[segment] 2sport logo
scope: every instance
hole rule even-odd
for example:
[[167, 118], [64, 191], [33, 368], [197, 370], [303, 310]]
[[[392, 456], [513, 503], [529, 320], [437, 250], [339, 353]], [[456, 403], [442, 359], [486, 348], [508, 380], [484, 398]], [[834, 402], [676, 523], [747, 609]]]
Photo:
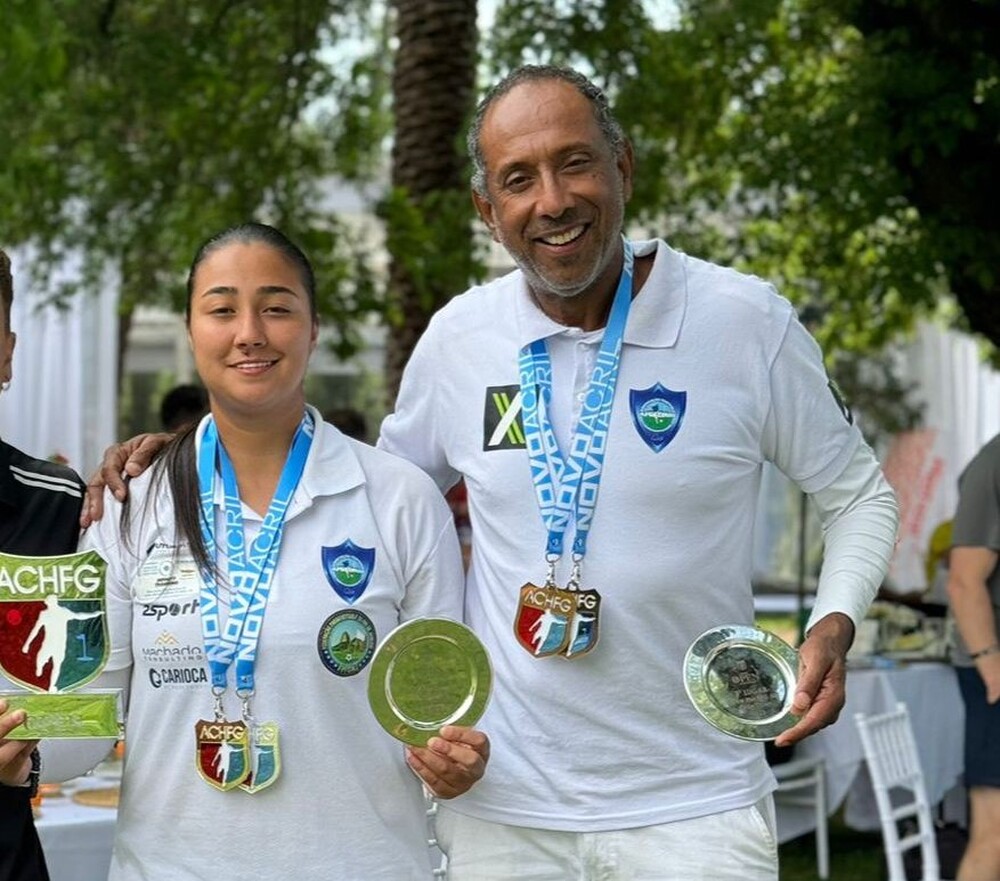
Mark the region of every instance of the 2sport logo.
[[520, 387], [516, 385], [486, 387], [484, 407], [484, 432], [483, 451], [522, 449], [526, 447], [523, 424]]

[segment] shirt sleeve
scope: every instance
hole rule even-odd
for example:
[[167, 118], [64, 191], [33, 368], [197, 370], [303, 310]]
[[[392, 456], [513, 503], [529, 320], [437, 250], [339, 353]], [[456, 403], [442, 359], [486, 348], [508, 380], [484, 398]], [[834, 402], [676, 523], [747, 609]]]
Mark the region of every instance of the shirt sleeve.
[[766, 419], [763, 440], [764, 457], [771, 461], [806, 493], [812, 493], [825, 487], [841, 474], [862, 440], [852, 414], [826, 372], [818, 344], [794, 316], [790, 315], [784, 336], [770, 369], [771, 406]]
[[824, 555], [814, 604], [807, 630], [828, 613], [840, 612], [850, 617], [856, 627], [864, 617], [886, 574], [895, 545], [899, 519], [897, 500], [870, 448], [862, 442], [856, 449], [847, 466], [834, 481], [811, 496], [819, 514], [824, 536]]
[[445, 451], [444, 434], [448, 429], [449, 421], [437, 412], [438, 408], [439, 382], [434, 374], [443, 367], [442, 360], [436, 357], [437, 335], [433, 321], [416, 345], [403, 374], [394, 412], [387, 416], [381, 426], [377, 446], [412, 462], [429, 475], [443, 492], [457, 482], [461, 475], [448, 462]]
[[970, 463], [960, 477], [959, 486], [959, 500], [953, 523], [952, 546], [979, 547], [1000, 551], [1000, 440], [987, 445]]
[[452, 514], [442, 495], [428, 482], [422, 499], [413, 494], [409, 507], [420, 534], [433, 539], [426, 551], [421, 548], [414, 565], [406, 574], [405, 594], [400, 611], [400, 622], [419, 617], [442, 617], [462, 621], [464, 609], [465, 577], [461, 552]]
[[[107, 563], [106, 595], [108, 634], [110, 646], [110, 656], [104, 670], [109, 671], [131, 668], [132, 663], [131, 640], [133, 612], [131, 590], [132, 574], [134, 570], [135, 556], [123, 543], [120, 528], [121, 504], [106, 490], [104, 499], [105, 515], [84, 532], [80, 545], [80, 550], [95, 550]], [[131, 503], [134, 518], [139, 517], [144, 501], [133, 482]]]

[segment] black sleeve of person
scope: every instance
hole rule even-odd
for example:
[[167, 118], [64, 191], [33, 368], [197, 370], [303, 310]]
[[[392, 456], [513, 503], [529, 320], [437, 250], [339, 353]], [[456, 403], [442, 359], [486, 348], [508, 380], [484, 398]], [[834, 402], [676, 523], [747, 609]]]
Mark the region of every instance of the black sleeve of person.
[[52, 555], [70, 553], [76, 550], [79, 533], [79, 517], [86, 488], [77, 474], [65, 465], [33, 458], [0, 441], [0, 552], [30, 556]]

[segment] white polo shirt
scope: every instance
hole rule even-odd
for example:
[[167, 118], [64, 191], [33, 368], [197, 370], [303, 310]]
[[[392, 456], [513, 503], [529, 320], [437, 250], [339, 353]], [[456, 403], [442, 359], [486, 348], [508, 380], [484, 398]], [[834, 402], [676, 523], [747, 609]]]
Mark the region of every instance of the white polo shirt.
[[[707, 724], [690, 705], [682, 681], [682, 659], [690, 643], [709, 627], [753, 622], [751, 575], [754, 520], [762, 466], [769, 459], [808, 493], [825, 488], [843, 471], [862, 439], [831, 393], [818, 346], [796, 319], [791, 305], [763, 281], [683, 255], [660, 241], [634, 243], [637, 255], [656, 253], [654, 266], [628, 317], [605, 463], [581, 584], [602, 594], [600, 642], [592, 652], [575, 660], [533, 658], [514, 637], [520, 587], [544, 581], [546, 533], [536, 503], [517, 405], [519, 348], [545, 337], [553, 368], [552, 421], [564, 452], [603, 336], [556, 324], [534, 305], [519, 270], [456, 298], [435, 315], [409, 362], [394, 412], [382, 425], [380, 445], [417, 463], [444, 488], [465, 476], [474, 548], [466, 595], [466, 620], [488, 645], [496, 670], [495, 694], [481, 726], [492, 738], [492, 759], [483, 781], [449, 807], [486, 820], [551, 829], [594, 830], [637, 827], [720, 812], [754, 803], [774, 786], [760, 745], [728, 738]], [[641, 404], [656, 393], [657, 384], [672, 395], [680, 425], [670, 441], [657, 450], [641, 430]], [[569, 574], [568, 552], [556, 572], [561, 584]]]
[[[291, 502], [258, 648], [253, 712], [259, 721], [276, 721], [280, 727], [282, 773], [270, 787], [252, 795], [241, 790], [219, 791], [200, 779], [196, 766], [195, 722], [212, 719], [213, 701], [204, 655], [197, 582], [182, 579], [157, 597], [157, 581], [142, 578], [161, 564], [169, 573], [177, 543], [170, 493], [161, 485], [148, 517], [144, 515], [151, 471], [132, 482], [132, 519], [128, 542], [122, 542], [117, 502], [87, 531], [84, 547], [98, 549], [109, 562], [109, 623], [112, 651], [107, 669], [131, 671], [122, 798], [110, 877], [115, 881], [197, 881], [208, 878], [354, 878], [421, 881], [431, 872], [421, 783], [404, 762], [404, 747], [377, 725], [367, 700], [369, 663], [354, 672], [336, 673], [321, 653], [323, 626], [335, 615], [365, 616], [380, 642], [399, 622], [423, 615], [460, 618], [463, 587], [460, 551], [448, 507], [430, 480], [408, 463], [344, 436], [314, 413], [316, 433], [303, 475]], [[371, 554], [366, 587], [350, 601], [337, 590], [322, 549], [343, 547], [348, 540]], [[248, 544], [260, 527], [261, 517], [243, 506]], [[239, 719], [239, 703], [231, 689], [226, 696], [226, 718]], [[225, 516], [217, 495], [218, 523]], [[223, 620], [228, 602], [222, 590]]]

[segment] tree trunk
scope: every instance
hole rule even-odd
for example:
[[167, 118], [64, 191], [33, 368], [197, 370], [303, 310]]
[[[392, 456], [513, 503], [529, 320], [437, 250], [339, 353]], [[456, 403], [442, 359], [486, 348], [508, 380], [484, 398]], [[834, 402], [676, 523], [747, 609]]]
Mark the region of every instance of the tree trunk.
[[395, 398], [403, 368], [434, 310], [468, 285], [471, 248], [471, 213], [463, 142], [465, 127], [473, 103], [477, 54], [476, 0], [394, 0], [398, 46], [395, 57], [392, 83], [395, 113], [395, 138], [392, 155], [392, 183], [397, 207], [386, 213], [390, 261], [389, 295], [401, 319], [388, 336], [386, 347], [386, 388], [390, 404]]

